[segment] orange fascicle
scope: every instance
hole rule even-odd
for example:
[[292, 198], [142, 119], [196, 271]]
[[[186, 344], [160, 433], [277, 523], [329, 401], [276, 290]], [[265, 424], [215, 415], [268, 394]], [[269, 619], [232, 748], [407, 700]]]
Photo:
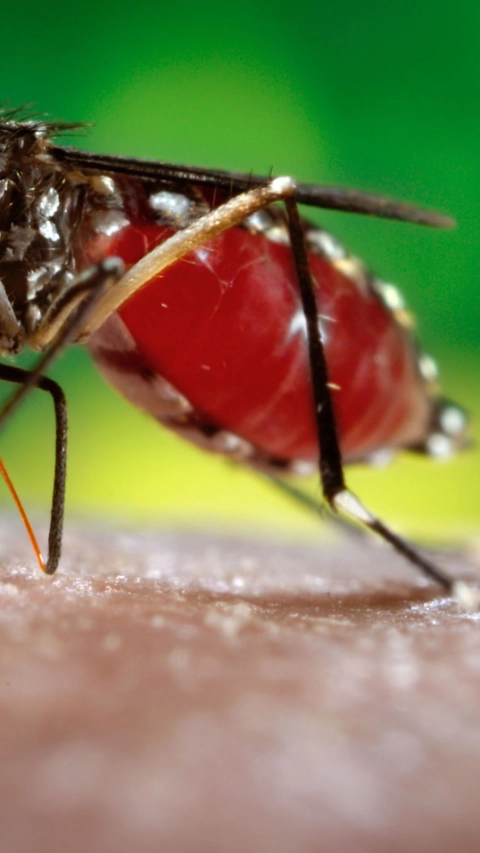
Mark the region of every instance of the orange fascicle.
[[45, 572], [46, 570], [45, 564], [36, 538], [32, 527], [14, 486], [1, 458], [0, 459], [0, 473], [3, 477], [16, 505], [23, 522], [41, 570]]

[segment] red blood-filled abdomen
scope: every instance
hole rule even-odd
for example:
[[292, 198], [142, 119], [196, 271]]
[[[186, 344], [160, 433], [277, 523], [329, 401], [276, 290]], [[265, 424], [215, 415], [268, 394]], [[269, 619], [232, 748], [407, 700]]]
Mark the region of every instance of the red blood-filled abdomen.
[[[267, 454], [278, 459], [316, 460], [318, 453], [304, 324], [290, 248], [236, 227], [219, 236], [161, 274], [129, 299], [118, 313], [136, 343], [137, 350], [148, 369], [164, 378], [183, 394], [207, 422], [236, 433]], [[338, 389], [332, 391], [344, 460], [360, 459], [379, 448], [412, 444], [424, 438], [430, 407], [416, 364], [416, 354], [410, 338], [369, 286], [362, 287], [318, 254], [310, 253], [311, 269], [316, 282], [321, 331], [326, 350], [330, 380]], [[110, 244], [107, 251], [133, 263], [170, 232], [155, 225], [126, 227]], [[94, 354], [101, 341], [102, 329], [95, 334]], [[124, 391], [120, 374], [114, 384]]]

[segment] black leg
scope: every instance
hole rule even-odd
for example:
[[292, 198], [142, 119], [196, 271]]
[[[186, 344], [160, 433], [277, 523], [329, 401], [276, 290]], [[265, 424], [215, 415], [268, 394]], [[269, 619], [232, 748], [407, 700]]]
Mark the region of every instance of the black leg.
[[[46, 573], [53, 574], [57, 568], [60, 557], [62, 537], [65, 495], [66, 477], [67, 431], [67, 409], [65, 396], [60, 386], [50, 378], [42, 376], [36, 379], [34, 386], [51, 394], [54, 403], [55, 417], [55, 460], [54, 479], [48, 545], [48, 556], [45, 568]], [[32, 371], [24, 370], [20, 368], [0, 363], [0, 380], [15, 383], [24, 387], [30, 382]]]
[[[46, 573], [53, 574], [58, 566], [61, 550], [65, 496], [66, 474], [67, 430], [67, 409], [64, 393], [58, 384], [43, 374], [55, 358], [69, 342], [76, 339], [89, 315], [103, 295], [106, 287], [122, 275], [123, 265], [115, 259], [108, 259], [104, 263], [92, 268], [80, 277], [78, 283], [72, 287], [71, 291], [76, 307], [67, 317], [57, 336], [39, 360], [34, 369], [29, 371], [0, 363], [0, 379], [21, 385], [19, 389], [8, 401], [0, 412], [0, 427], [33, 388], [39, 388], [51, 394], [54, 403], [56, 424], [55, 470], [48, 543], [48, 556], [45, 568]], [[83, 296], [83, 301], [77, 305], [79, 295]]]
[[425, 574], [451, 593], [457, 591], [457, 586], [451, 577], [393, 532], [377, 518], [346, 488], [331, 393], [328, 386], [328, 371], [318, 323], [318, 312], [303, 231], [296, 201], [293, 197], [286, 197], [285, 201], [292, 252], [294, 257], [299, 287], [307, 326], [308, 348], [317, 426], [318, 442], [320, 451], [319, 468], [324, 496], [334, 511], [341, 510], [379, 535]]

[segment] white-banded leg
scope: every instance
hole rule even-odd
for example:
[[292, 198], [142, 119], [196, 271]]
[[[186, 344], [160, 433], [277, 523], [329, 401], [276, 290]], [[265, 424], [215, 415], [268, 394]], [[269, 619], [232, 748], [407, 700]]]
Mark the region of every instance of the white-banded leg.
[[324, 497], [334, 511], [340, 510], [352, 519], [367, 527], [388, 542], [410, 562], [461, 602], [463, 606], [471, 607], [479, 604], [480, 598], [467, 584], [457, 581], [392, 531], [363, 505], [359, 499], [346, 487], [331, 393], [328, 382], [328, 369], [318, 323], [318, 308], [314, 292], [304, 234], [296, 202], [292, 196], [285, 199], [291, 245], [306, 322], [310, 368], [320, 454], [319, 469]]

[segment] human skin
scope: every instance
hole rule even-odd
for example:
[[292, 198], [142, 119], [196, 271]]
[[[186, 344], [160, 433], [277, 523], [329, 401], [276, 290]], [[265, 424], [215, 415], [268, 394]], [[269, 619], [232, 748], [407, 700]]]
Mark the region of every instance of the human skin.
[[[480, 614], [463, 610], [386, 549], [346, 540], [317, 545], [185, 535], [123, 534], [79, 528], [67, 533], [61, 567], [54, 579], [40, 575], [14, 523], [3, 522], [0, 579], [0, 825], [2, 853], [70, 851], [197, 853], [343, 853], [478, 851], [480, 843]], [[441, 563], [460, 578], [480, 577], [479, 556], [442, 556]]]

